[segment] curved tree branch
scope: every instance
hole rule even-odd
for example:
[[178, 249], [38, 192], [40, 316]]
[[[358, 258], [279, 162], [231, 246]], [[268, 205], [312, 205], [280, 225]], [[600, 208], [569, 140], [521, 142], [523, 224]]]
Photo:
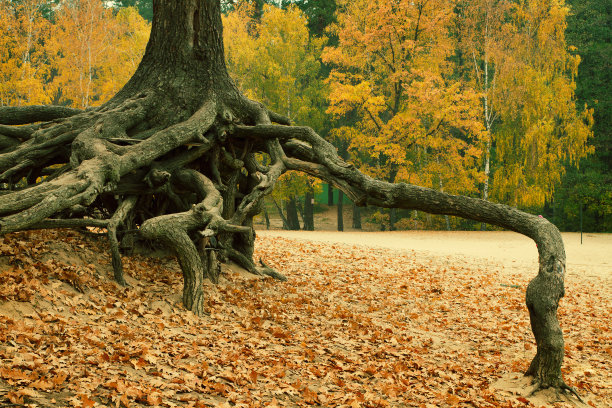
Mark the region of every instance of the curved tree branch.
[[505, 205], [463, 196], [457, 196], [426, 188], [403, 183], [393, 184], [371, 178], [345, 162], [338, 156], [334, 147], [319, 136], [311, 128], [270, 125], [259, 125], [254, 127], [241, 126], [236, 128], [235, 136], [268, 140], [298, 140], [309, 146], [291, 150], [297, 157], [281, 157], [286, 168], [301, 171], [322, 179], [342, 190], [358, 205], [363, 206], [370, 204], [382, 207], [414, 209], [434, 214], [452, 215], [497, 225], [530, 237], [537, 245], [539, 253], [539, 272], [527, 287], [526, 301], [530, 314], [531, 324], [538, 348], [527, 375], [533, 375], [542, 387], [561, 387], [564, 383], [559, 373], [564, 353], [563, 338], [556, 314], [559, 301], [564, 295], [565, 254], [562, 238], [557, 228], [547, 220]]

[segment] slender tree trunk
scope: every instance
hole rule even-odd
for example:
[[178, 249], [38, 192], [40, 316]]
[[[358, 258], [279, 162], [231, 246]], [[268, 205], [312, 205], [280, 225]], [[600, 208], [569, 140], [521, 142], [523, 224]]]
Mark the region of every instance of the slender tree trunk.
[[397, 220], [397, 212], [395, 208], [392, 208], [388, 210], [389, 212], [389, 231], [395, 231], [396, 229], [395, 224]]
[[353, 203], [352, 208], [353, 206], [353, 220], [352, 227], [355, 229], [362, 229], [361, 216], [361, 208]]
[[[442, 180], [442, 176], [441, 172], [438, 172], [439, 182], [439, 188], [441, 192], [444, 192], [444, 184]], [[449, 217], [448, 215], [444, 215], [446, 227], [446, 231], [450, 231], [451, 229]], [[440, 165], [440, 161], [439, 157], [436, 157], [436, 161], [438, 165], [439, 167]]]
[[330, 184], [328, 184], [328, 195], [327, 202], [328, 206], [330, 206], [334, 205], [334, 193], [333, 186]]
[[[488, 202], [489, 190], [490, 168], [490, 162], [491, 140], [491, 134], [490, 129], [487, 129], [487, 136], [485, 148], [485, 163], [484, 172], [485, 178], [483, 188], [482, 199]], [[485, 223], [481, 223], [481, 230], [485, 232], [487, 228]], [[487, 109], [484, 110], [487, 112]]]
[[342, 190], [339, 190], [338, 193], [337, 215], [337, 230], [340, 231], [344, 231], [343, 210], [343, 208], [344, 194]]
[[269, 215], [267, 209], [264, 208], [263, 213], [266, 225], [266, 229], [269, 230], [270, 230], [270, 222]]
[[[395, 224], [397, 220], [397, 215], [396, 208], [391, 208], [387, 211], [389, 211], [389, 230], [391, 231], [395, 231], [396, 229]], [[392, 164], [391, 167], [389, 176], [387, 181], [390, 183], [394, 183], [398, 172], [399, 172], [399, 166], [395, 164]]]
[[[495, 76], [490, 81], [489, 68], [489, 44], [490, 40], [489, 25], [489, 10], [487, 9], [485, 13], [484, 36], [484, 78], [479, 79], [483, 93], [484, 124], [486, 128], [485, 158], [484, 175], [485, 177], [482, 194], [482, 199], [487, 201], [489, 197], [490, 167], [490, 161], [492, 142], [492, 127], [496, 117], [490, 104], [490, 93], [495, 85]], [[474, 53], [474, 64], [477, 78], [480, 78], [480, 72], [478, 63]], [[486, 231], [486, 223], [481, 223], [481, 230]]]
[[305, 214], [304, 203], [296, 197], [295, 198], [296, 207], [299, 217], [300, 217], [302, 221], [302, 225], [304, 225], [306, 221], [305, 220]]
[[314, 194], [310, 185], [305, 195], [304, 202], [304, 230], [314, 231]]
[[291, 229], [289, 225], [289, 223], [283, 212], [283, 211], [280, 205], [273, 199], [273, 202], [282, 221], [283, 227], [283, 229], [288, 230], [290, 230]]

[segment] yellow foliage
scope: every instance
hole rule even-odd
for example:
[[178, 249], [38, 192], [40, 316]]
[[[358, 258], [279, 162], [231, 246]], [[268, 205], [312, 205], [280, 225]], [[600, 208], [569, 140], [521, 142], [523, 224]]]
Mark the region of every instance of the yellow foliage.
[[323, 121], [323, 113], [317, 106], [323, 98], [324, 89], [317, 79], [320, 65], [318, 61], [325, 39], [309, 37], [306, 16], [296, 7], [290, 7], [284, 10], [270, 5], [265, 5], [260, 21], [253, 19], [254, 5], [243, 3], [223, 18], [226, 59], [229, 71], [241, 90], [247, 95], [262, 102], [271, 109], [290, 118], [295, 123], [307, 124], [315, 128]]
[[451, 34], [454, 2], [447, 0], [400, 0], [392, 2], [381, 0], [338, 1], [338, 22], [332, 29], [339, 39], [338, 47], [325, 48], [323, 59], [335, 67], [329, 78], [330, 90], [330, 105], [328, 112], [341, 121], [352, 122], [333, 131], [334, 136], [349, 140], [354, 161], [367, 173], [391, 181], [405, 181], [448, 191], [468, 193], [475, 190], [482, 177], [472, 170], [481, 154], [483, 129], [479, 108], [479, 95], [472, 89], [459, 82], [450, 79], [453, 67], [448, 58], [457, 46]]
[[42, 0], [26, 0], [18, 2], [5, 1], [0, 1], [0, 105], [16, 105], [44, 104], [50, 102], [50, 96], [44, 85], [50, 70], [46, 63], [47, 57], [45, 45], [50, 35], [50, 23], [41, 16], [41, 7], [47, 3]]
[[0, 0], [0, 63], [0, 105], [44, 104], [53, 103], [85, 108], [103, 103], [116, 93], [132, 75], [139, 63], [148, 40], [150, 25], [132, 8], [126, 8], [116, 12], [106, 6], [102, 0], [65, 0], [53, 7], [53, 17], [52, 22], [43, 16], [42, 9], [50, 7], [47, 0], [26, 0], [15, 2]]
[[[564, 162], [577, 165], [578, 161], [592, 150], [586, 142], [591, 135], [592, 113], [588, 108], [579, 113], [575, 105], [575, 79], [580, 58], [569, 53], [564, 35], [569, 8], [560, 0], [526, 0], [494, 3], [488, 0], [465, 3], [472, 7], [465, 14], [466, 53], [474, 55], [474, 59], [488, 65], [490, 77], [486, 90], [490, 109], [495, 112], [498, 122], [491, 128], [495, 149], [494, 177], [492, 194], [496, 199], [515, 205], [543, 205], [551, 196], [564, 171]], [[478, 80], [483, 81], [482, 72]]]
[[98, 99], [103, 102], [111, 98], [130, 78], [136, 70], [144, 54], [145, 47], [148, 42], [151, 28], [149, 23], [139, 14], [136, 8], [132, 7], [129, 7], [119, 10], [115, 17], [116, 25], [115, 38], [112, 42], [114, 51], [109, 56], [109, 58], [104, 60], [100, 67], [97, 82], [99, 89], [100, 95]]
[[[316, 129], [321, 127], [324, 120], [324, 111], [321, 107], [326, 93], [325, 86], [317, 77], [320, 69], [319, 57], [326, 39], [309, 37], [306, 16], [296, 7], [281, 9], [267, 4], [259, 21], [253, 17], [255, 7], [245, 1], [223, 18], [224, 30], [224, 41], [228, 70], [244, 94], [263, 103], [272, 110], [290, 118], [293, 123], [307, 125]], [[295, 172], [287, 172], [276, 185], [272, 196], [278, 199], [302, 195], [313, 186], [316, 190], [320, 188], [320, 182]]]
[[53, 54], [52, 63], [57, 73], [51, 85], [59, 100], [76, 107], [85, 108], [103, 103], [118, 91], [134, 72], [144, 52], [150, 28], [147, 22], [140, 17], [135, 9], [123, 9], [116, 15], [99, 0], [72, 0], [61, 2], [56, 14], [56, 21], [50, 47]]

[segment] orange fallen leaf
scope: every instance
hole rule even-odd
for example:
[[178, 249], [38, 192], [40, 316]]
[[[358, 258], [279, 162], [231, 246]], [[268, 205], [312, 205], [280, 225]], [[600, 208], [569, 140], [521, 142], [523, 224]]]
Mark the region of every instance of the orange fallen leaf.
[[53, 389], [56, 385], [52, 382], [44, 379], [40, 379], [36, 381], [31, 383], [30, 386], [31, 387], [38, 389], [45, 390], [49, 390]]
[[56, 385], [54, 386], [59, 386], [63, 384], [67, 378], [69, 376], [65, 373], [62, 372], [52, 378], [52, 382]]
[[127, 396], [127, 394], [123, 394], [119, 400], [119, 401], [125, 408], [129, 408], [130, 407], [129, 400]]
[[152, 393], [152, 394], [147, 395], [147, 403], [148, 405], [153, 406], [160, 405], [162, 402], [162, 398], [160, 394], [156, 393]]
[[81, 394], [79, 397], [83, 408], [90, 408], [94, 406], [95, 405], [95, 401], [91, 399], [86, 395], [85, 394]]
[[6, 398], [8, 398], [11, 403], [20, 405], [24, 404], [24, 400], [23, 396], [15, 392], [10, 392], [6, 394]]

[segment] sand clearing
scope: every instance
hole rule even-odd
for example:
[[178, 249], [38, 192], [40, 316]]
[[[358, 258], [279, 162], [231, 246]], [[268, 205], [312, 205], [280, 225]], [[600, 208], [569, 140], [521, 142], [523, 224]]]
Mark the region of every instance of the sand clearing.
[[[520, 283], [524, 286], [537, 272], [537, 248], [532, 240], [517, 233], [500, 231], [475, 232], [417, 231], [391, 232], [360, 232], [259, 230], [258, 235], [266, 237], [283, 237], [292, 239], [327, 243], [335, 245], [363, 246], [373, 248], [388, 248], [391, 254], [412, 253], [416, 262], [443, 271], [450, 264], [487, 274], [492, 273], [507, 284]], [[582, 245], [580, 233], [562, 233], [567, 255], [566, 298], [562, 306], [562, 324], [565, 328], [566, 350], [572, 350], [582, 343], [586, 330], [581, 324], [589, 321], [590, 326], [598, 328], [586, 336], [590, 339], [594, 336], [609, 336], [609, 326], [604, 323], [608, 317], [612, 300], [612, 234], [584, 234]], [[565, 362], [566, 377], [573, 375], [584, 380], [575, 380], [590, 383], [594, 375], [609, 391], [610, 377], [596, 360], [591, 361], [583, 355], [583, 350], [567, 354]], [[530, 394], [531, 385], [519, 372], [508, 372], [492, 385], [499, 395], [514, 396]], [[549, 390], [529, 398], [530, 402], [536, 406], [548, 406], [559, 397]], [[597, 396], [588, 395], [591, 404], [598, 400], [597, 406], [610, 406], [610, 392], [604, 392]], [[577, 299], [591, 299], [586, 303], [580, 303]], [[594, 344], [587, 347], [593, 355]], [[580, 315], [580, 324], [574, 320]], [[579, 390], [584, 397], [586, 390]], [[569, 406], [580, 406], [576, 402]]]
[[[532, 240], [518, 233], [502, 231], [471, 232], [459, 231], [421, 231], [365, 232], [309, 231], [258, 230], [257, 234], [270, 237], [277, 236], [322, 242], [386, 248], [403, 251], [415, 251], [418, 255], [426, 257], [461, 258], [464, 262], [470, 257], [475, 262], [487, 262], [494, 265], [499, 264], [505, 270], [514, 272], [523, 271], [531, 276], [537, 269], [538, 256], [537, 248]], [[608, 285], [612, 285], [612, 234], [583, 234], [583, 243], [580, 242], [580, 233], [562, 233], [567, 255], [567, 276], [598, 277], [603, 278]]]

